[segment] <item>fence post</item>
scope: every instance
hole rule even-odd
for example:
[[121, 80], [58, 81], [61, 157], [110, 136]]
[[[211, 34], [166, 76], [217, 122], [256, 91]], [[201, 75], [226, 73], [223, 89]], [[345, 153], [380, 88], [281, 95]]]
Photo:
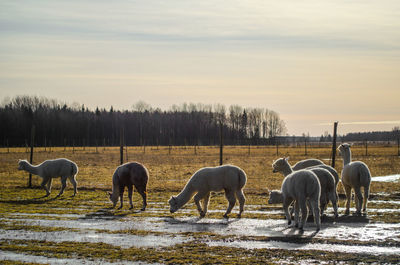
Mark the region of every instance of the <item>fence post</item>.
[[368, 141], [366, 138], [365, 143], [365, 156], [368, 156]]
[[307, 156], [307, 138], [305, 138], [304, 141], [305, 152], [305, 156]]
[[[34, 146], [35, 130], [35, 125], [32, 125], [31, 132], [31, 138], [30, 155], [30, 162], [32, 165], [33, 161], [33, 156]], [[32, 174], [30, 173], [29, 175], [28, 188], [31, 188], [32, 186]]]
[[123, 137], [124, 133], [123, 128], [122, 126], [120, 129], [120, 165], [124, 164], [123, 163]]
[[[400, 156], [400, 137], [397, 138], [397, 143], [398, 151], [397, 155]], [[399, 133], [400, 135], [400, 132]]]
[[223, 163], [223, 129], [222, 122], [220, 122], [220, 165], [224, 164]]
[[336, 146], [337, 130], [338, 122], [334, 122], [334, 130], [333, 135], [332, 152], [332, 158], [331, 165], [334, 169], [335, 165], [336, 150]]
[[276, 156], [280, 155], [279, 154], [279, 144], [277, 140], [276, 142]]
[[7, 153], [9, 153], [9, 143], [8, 139], [6, 140], [7, 146]]

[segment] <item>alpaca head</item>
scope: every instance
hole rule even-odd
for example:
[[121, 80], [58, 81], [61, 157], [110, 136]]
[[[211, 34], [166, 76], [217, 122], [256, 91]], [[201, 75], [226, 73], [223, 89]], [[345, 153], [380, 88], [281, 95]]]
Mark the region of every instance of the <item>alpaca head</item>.
[[288, 161], [289, 157], [285, 157], [287, 158], [280, 158], [274, 161], [272, 165], [273, 171], [273, 173], [282, 172], [283, 172], [284, 168], [286, 168], [288, 165]]
[[18, 163], [18, 170], [24, 170], [26, 169], [27, 161], [25, 160], [19, 160]]
[[114, 196], [113, 198], [113, 193], [108, 192], [109, 200], [113, 203], [113, 207], [115, 207], [118, 201], [118, 196]]
[[274, 204], [281, 203], [283, 202], [283, 198], [282, 193], [281, 191], [274, 190], [269, 192], [269, 197], [268, 204]]
[[349, 153], [350, 153], [350, 148], [352, 144], [345, 143], [341, 144], [337, 149], [339, 150], [340, 155], [344, 156], [342, 155]]
[[177, 211], [179, 209], [178, 204], [176, 197], [172, 196], [168, 202], [170, 205], [170, 212], [173, 213]]

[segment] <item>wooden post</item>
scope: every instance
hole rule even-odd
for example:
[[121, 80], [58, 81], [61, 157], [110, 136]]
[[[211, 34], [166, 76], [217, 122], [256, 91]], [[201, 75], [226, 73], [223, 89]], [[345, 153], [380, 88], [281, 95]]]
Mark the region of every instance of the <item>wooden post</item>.
[[72, 142], [73, 146], [73, 154], [75, 150], [75, 143], [73, 138]]
[[399, 136], [397, 140], [398, 144], [398, 156], [400, 156], [400, 138]]
[[[34, 146], [35, 130], [35, 125], [32, 125], [31, 132], [31, 141], [30, 145], [31, 143], [30, 150], [30, 162], [32, 165], [33, 161], [33, 156]], [[32, 174], [30, 173], [29, 175], [28, 188], [31, 188], [32, 186]]]
[[279, 144], [277, 140], [276, 141], [276, 156], [280, 155], [279, 154], [279, 146], [278, 148]]
[[51, 146], [52, 148], [51, 138], [49, 141], [49, 153], [51, 153]]
[[120, 165], [124, 164], [123, 163], [123, 133], [124, 135], [123, 127], [121, 127], [120, 130]]
[[7, 146], [7, 153], [9, 153], [9, 143], [8, 139], [6, 140]]
[[223, 163], [223, 129], [222, 122], [220, 122], [220, 165], [224, 164]]
[[369, 141], [365, 140], [365, 156], [368, 156], [368, 142]]
[[64, 138], [64, 153], [66, 150], [66, 138]]
[[305, 155], [306, 157], [307, 155], [307, 138], [305, 138], [304, 141]]
[[45, 136], [44, 141], [44, 152], [48, 151], [46, 150], [47, 148], [47, 139]]
[[334, 130], [333, 135], [332, 152], [332, 158], [331, 165], [334, 169], [335, 165], [336, 150], [336, 146], [337, 130], [338, 122], [334, 122]]

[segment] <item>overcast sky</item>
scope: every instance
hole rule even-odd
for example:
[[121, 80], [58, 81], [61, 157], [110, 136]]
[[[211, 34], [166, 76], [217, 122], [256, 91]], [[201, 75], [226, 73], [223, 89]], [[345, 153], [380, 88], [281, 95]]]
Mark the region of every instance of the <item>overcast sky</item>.
[[244, 107], [263, 107], [277, 111], [286, 123], [289, 135], [307, 133], [318, 136], [329, 130], [331, 134], [333, 121], [339, 121], [339, 134], [351, 131], [387, 130], [400, 125], [400, 0], [386, 0], [281, 1], [253, 0], [233, 1], [150, 0], [142, 1], [29, 1], [1, 0], [0, 5], [0, 99], [22, 95], [46, 96], [70, 103], [77, 102], [93, 109], [97, 106], [103, 108], [130, 109], [135, 102], [142, 100], [156, 107], [167, 109], [172, 105], [187, 102], [210, 104], [221, 103], [227, 106], [238, 104]]

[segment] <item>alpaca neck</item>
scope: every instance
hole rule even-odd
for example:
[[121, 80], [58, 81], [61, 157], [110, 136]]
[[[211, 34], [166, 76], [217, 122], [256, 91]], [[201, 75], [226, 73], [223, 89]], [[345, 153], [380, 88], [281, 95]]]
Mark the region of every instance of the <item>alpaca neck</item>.
[[193, 190], [189, 182], [181, 192], [181, 193], [176, 196], [176, 199], [178, 203], [178, 208], [180, 208], [184, 205], [192, 198], [194, 193], [195, 193], [195, 190]]
[[287, 164], [283, 167], [282, 172], [282, 173], [285, 177], [286, 176], [292, 173], [293, 171], [290, 165], [288, 164]]
[[120, 190], [118, 185], [113, 185], [111, 199], [113, 202], [117, 202], [118, 200], [119, 194], [120, 196]]
[[35, 175], [39, 175], [39, 166], [35, 166], [30, 164], [31, 163], [26, 162], [24, 169], [26, 171], [30, 173]]
[[351, 161], [351, 152], [349, 149], [348, 152], [346, 152], [343, 156], [343, 161], [344, 165], [346, 165], [350, 163]]

